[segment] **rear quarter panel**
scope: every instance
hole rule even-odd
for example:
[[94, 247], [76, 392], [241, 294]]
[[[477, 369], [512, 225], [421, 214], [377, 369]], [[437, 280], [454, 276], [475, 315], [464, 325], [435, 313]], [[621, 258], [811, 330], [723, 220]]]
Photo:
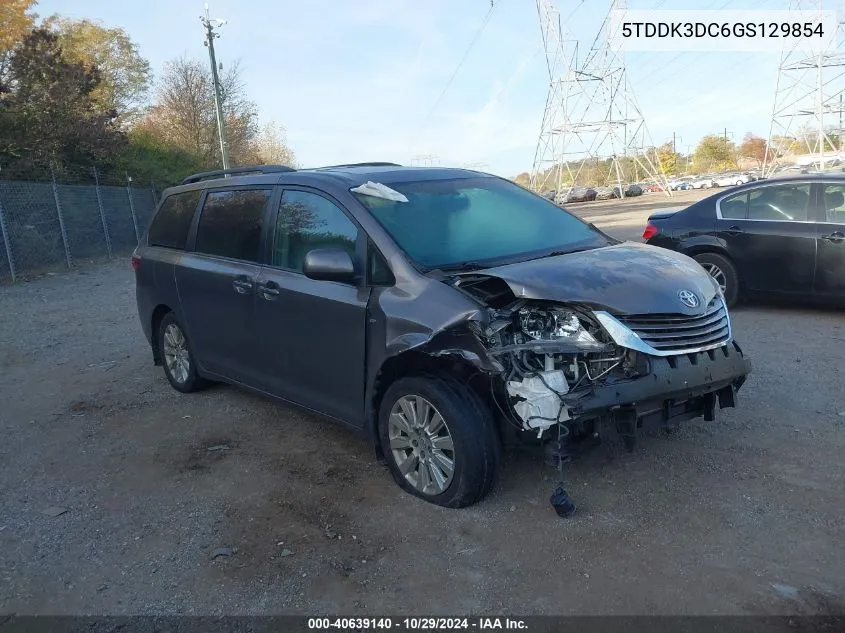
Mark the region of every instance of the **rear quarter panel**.
[[716, 229], [715, 197], [708, 197], [666, 218], [657, 217], [650, 221], [660, 228], [660, 232], [646, 243], [653, 245], [667, 248], [691, 255], [707, 250], [716, 251], [725, 251], [725, 244], [716, 237]]
[[140, 268], [136, 273], [136, 295], [140, 320], [145, 336], [150, 343], [154, 343], [156, 334], [152, 329], [152, 319], [157, 307], [163, 305], [173, 311], [180, 322], [184, 324], [184, 319], [181, 310], [175, 279], [175, 266], [182, 257], [182, 253], [171, 249], [156, 247], [143, 246], [138, 248], [135, 255], [141, 258]]

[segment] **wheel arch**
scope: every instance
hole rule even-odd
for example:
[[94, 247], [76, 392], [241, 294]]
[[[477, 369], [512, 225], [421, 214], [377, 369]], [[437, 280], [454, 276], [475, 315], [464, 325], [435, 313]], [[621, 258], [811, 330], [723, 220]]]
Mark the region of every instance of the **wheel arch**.
[[717, 244], [707, 243], [697, 244], [683, 250], [683, 253], [693, 258], [698, 255], [707, 254], [713, 254], [724, 258], [733, 266], [737, 282], [738, 297], [742, 297], [746, 291], [746, 287], [743, 280], [743, 277], [739, 270], [737, 263], [734, 259], [723, 246]]
[[165, 304], [160, 304], [155, 307], [152, 313], [150, 321], [151, 329], [151, 344], [154, 362], [155, 366], [160, 366], [162, 362], [161, 356], [158, 343], [158, 332], [161, 322], [167, 314], [173, 312], [172, 308]]
[[380, 458], [385, 457], [378, 431], [378, 417], [383, 398], [390, 386], [402, 378], [414, 376], [423, 377], [427, 374], [445, 376], [466, 384], [474, 395], [489, 407], [491, 382], [495, 378], [481, 369], [470, 361], [456, 354], [436, 355], [427, 350], [411, 349], [386, 359], [377, 372], [369, 400], [369, 413], [366, 417], [367, 432], [371, 439], [376, 455]]

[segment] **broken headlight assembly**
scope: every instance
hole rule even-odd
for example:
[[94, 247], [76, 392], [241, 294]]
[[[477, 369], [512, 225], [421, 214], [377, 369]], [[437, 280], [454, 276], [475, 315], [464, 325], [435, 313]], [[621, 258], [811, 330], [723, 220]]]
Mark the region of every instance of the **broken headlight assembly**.
[[579, 311], [562, 306], [527, 303], [521, 303], [498, 312], [485, 333], [490, 352], [499, 358], [505, 368], [503, 379], [511, 409], [518, 418], [522, 430], [537, 432], [539, 437], [547, 429], [571, 419], [570, 413], [562, 398], [569, 392], [586, 387], [612, 374], [615, 370], [622, 375], [633, 372], [635, 360], [633, 354], [615, 344], [606, 333], [600, 324]]
[[576, 313], [570, 311], [555, 309], [545, 310], [529, 307], [520, 309], [518, 313], [520, 328], [523, 334], [532, 339], [537, 340], [567, 341], [572, 343], [573, 347], [582, 347], [586, 350], [596, 349], [604, 346], [583, 326]]

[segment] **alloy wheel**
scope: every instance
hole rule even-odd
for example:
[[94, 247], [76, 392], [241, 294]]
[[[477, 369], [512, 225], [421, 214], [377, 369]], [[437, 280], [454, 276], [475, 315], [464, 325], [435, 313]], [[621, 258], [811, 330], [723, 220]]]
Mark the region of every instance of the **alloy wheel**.
[[416, 395], [406, 395], [398, 398], [391, 410], [388, 423], [388, 435], [391, 451], [397, 467], [406, 480], [418, 491], [427, 495], [437, 495], [443, 493], [449, 486], [453, 478], [455, 467], [455, 451], [452, 437], [444, 419], [438, 410], [426, 399]]
[[180, 327], [174, 323], [169, 323], [166, 328], [163, 337], [163, 350], [165, 363], [170, 374], [176, 382], [182, 384], [186, 382], [189, 376], [190, 368], [190, 358], [185, 337]]

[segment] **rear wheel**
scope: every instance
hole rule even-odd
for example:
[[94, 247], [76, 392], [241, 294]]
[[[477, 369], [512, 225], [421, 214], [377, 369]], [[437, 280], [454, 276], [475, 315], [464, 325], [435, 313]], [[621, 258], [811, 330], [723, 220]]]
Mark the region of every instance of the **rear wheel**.
[[730, 260], [723, 256], [715, 253], [701, 253], [693, 257], [718, 284], [725, 298], [725, 301], [728, 307], [735, 305], [739, 297], [739, 278], [735, 267]]
[[426, 375], [399, 379], [389, 387], [382, 400], [379, 411], [379, 435], [388, 466], [397, 484], [409, 493], [435, 504], [455, 508], [466, 507], [479, 501], [489, 493], [497, 479], [501, 448], [489, 410], [475, 393], [465, 385], [445, 376]]
[[207, 386], [207, 381], [198, 375], [194, 358], [190, 348], [189, 342], [183, 328], [171, 312], [163, 317], [158, 330], [158, 340], [160, 356], [166, 377], [175, 390], [185, 393], [196, 391]]

